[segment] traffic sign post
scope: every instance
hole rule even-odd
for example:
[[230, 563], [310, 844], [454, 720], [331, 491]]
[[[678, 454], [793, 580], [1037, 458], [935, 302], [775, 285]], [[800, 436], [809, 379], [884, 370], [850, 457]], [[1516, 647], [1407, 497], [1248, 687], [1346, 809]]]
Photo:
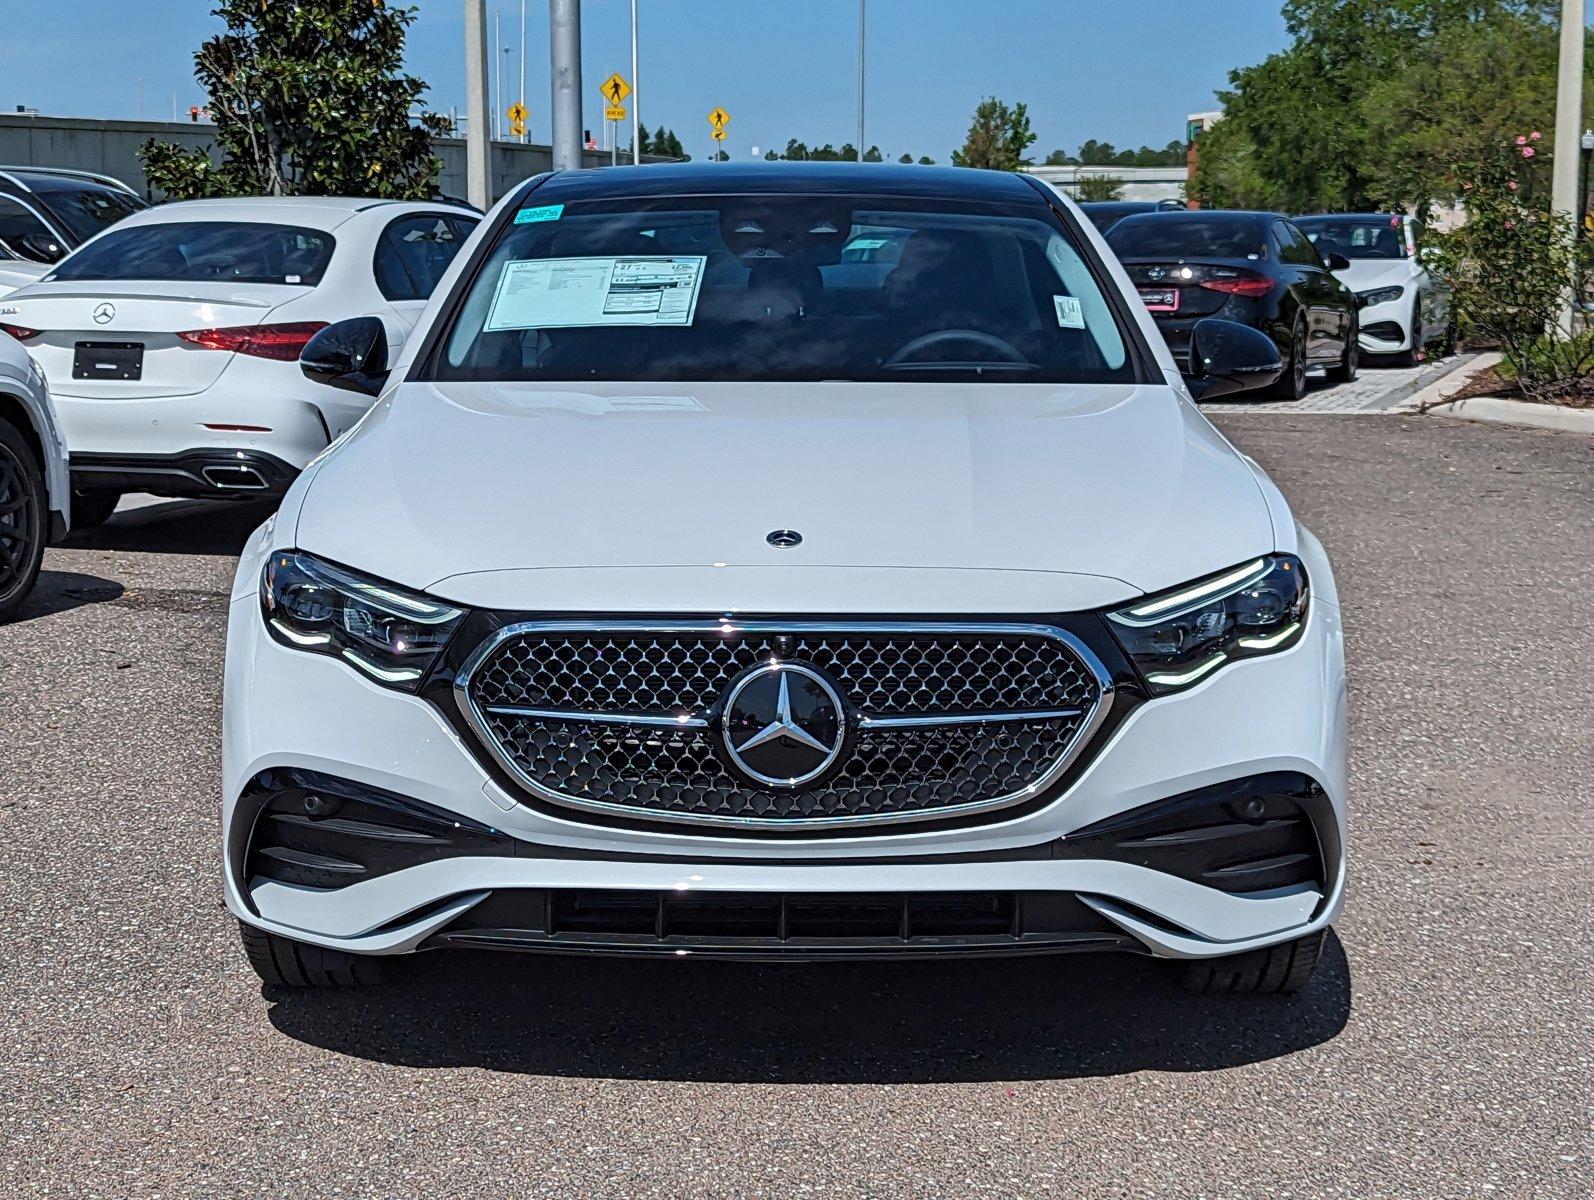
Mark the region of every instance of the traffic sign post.
[[611, 143], [611, 165], [617, 165], [618, 159], [617, 137], [618, 133], [618, 123], [626, 118], [627, 113], [623, 105], [624, 100], [631, 94], [630, 84], [616, 71], [610, 75], [600, 86], [599, 90], [606, 102], [605, 117], [611, 124], [609, 139]]
[[[716, 106], [706, 115], [711, 128], [710, 136], [715, 143], [723, 142], [727, 136], [725, 128], [730, 118], [722, 107]], [[716, 150], [716, 159], [721, 151]]]

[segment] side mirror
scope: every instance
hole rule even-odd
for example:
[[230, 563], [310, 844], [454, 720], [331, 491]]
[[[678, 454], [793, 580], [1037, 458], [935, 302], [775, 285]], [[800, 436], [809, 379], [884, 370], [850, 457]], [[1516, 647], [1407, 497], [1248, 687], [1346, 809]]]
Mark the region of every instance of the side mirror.
[[46, 264], [51, 264], [62, 258], [65, 253], [64, 249], [54, 237], [46, 234], [29, 234], [17, 239], [15, 244], [19, 257]]
[[1276, 381], [1284, 370], [1281, 355], [1271, 338], [1257, 329], [1231, 321], [1209, 317], [1196, 323], [1190, 337], [1190, 368], [1186, 381], [1193, 397], [1205, 399], [1267, 387]]
[[1351, 264], [1349, 259], [1340, 252], [1330, 252], [1325, 256], [1327, 268], [1331, 271], [1339, 271], [1349, 268]]
[[333, 387], [374, 396], [379, 395], [389, 375], [387, 338], [382, 320], [372, 316], [363, 316], [333, 323], [314, 335], [301, 351], [299, 362], [302, 373], [313, 381]]

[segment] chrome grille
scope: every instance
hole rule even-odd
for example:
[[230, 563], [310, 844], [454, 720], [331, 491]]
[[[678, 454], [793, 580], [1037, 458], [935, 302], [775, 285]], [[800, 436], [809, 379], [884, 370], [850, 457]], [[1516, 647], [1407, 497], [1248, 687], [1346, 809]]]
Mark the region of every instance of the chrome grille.
[[[1089, 649], [1065, 631], [1039, 625], [893, 623], [835, 626], [806, 623], [689, 624], [532, 622], [502, 629], [470, 658], [457, 683], [459, 703], [489, 751], [534, 797], [587, 811], [686, 823], [783, 828], [923, 820], [1005, 807], [1036, 795], [1059, 776], [1105, 714], [1110, 683]], [[762, 789], [726, 765], [721, 752], [717, 705], [740, 674], [776, 658], [815, 667], [832, 679], [852, 710], [850, 745], [838, 771], [805, 790]]]

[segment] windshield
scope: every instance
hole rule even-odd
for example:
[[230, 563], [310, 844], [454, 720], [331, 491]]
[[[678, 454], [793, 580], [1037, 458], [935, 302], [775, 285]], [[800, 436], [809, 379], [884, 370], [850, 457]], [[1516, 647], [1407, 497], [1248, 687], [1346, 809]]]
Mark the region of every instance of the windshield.
[[1295, 222], [1324, 255], [1336, 252], [1350, 259], [1403, 259], [1409, 255], [1403, 234], [1401, 218], [1387, 216], [1337, 217], [1300, 217]]
[[1132, 381], [1125, 337], [1083, 259], [1047, 209], [820, 196], [746, 195], [602, 201], [523, 207], [503, 230], [443, 336], [429, 371], [437, 379], [662, 381], [857, 380]]
[[29, 186], [34, 196], [63, 224], [79, 242], [87, 240], [125, 217], [148, 207], [142, 200], [122, 190], [95, 183], [46, 177], [29, 177]]
[[1120, 258], [1193, 257], [1240, 259], [1259, 259], [1265, 255], [1266, 228], [1259, 220], [1166, 212], [1127, 217], [1113, 226], [1107, 236], [1108, 244]]
[[224, 281], [314, 286], [321, 280], [335, 243], [327, 232], [283, 225], [236, 222], [174, 222], [149, 224], [113, 230], [67, 257], [50, 276], [50, 280], [103, 280]]

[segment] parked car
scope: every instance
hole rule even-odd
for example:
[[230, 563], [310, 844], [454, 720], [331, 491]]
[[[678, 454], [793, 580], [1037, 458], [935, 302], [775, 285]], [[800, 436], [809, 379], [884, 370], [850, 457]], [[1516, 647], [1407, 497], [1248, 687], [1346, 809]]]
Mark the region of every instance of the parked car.
[[1323, 254], [1339, 254], [1347, 263], [1334, 273], [1354, 292], [1360, 309], [1359, 325], [1360, 347], [1365, 354], [1397, 355], [1401, 365], [1416, 366], [1429, 346], [1436, 346], [1442, 356], [1454, 352], [1457, 328], [1451, 314], [1448, 290], [1431, 277], [1420, 257], [1422, 226], [1415, 218], [1397, 214], [1320, 214], [1296, 218], [1296, 223]]
[[[223, 711], [225, 892], [252, 965], [269, 985], [324, 987], [366, 982], [389, 956], [459, 947], [760, 958], [908, 957], [1111, 950], [1169, 958], [1203, 990], [1288, 992], [1309, 977], [1342, 897], [1346, 690], [1338, 599], [1327, 558], [1256, 464], [1231, 447], [1189, 400], [1271, 383], [1283, 365], [1267, 336], [1221, 319], [1194, 328], [1196, 378], [1183, 383], [1155, 327], [1072, 204], [1023, 174], [920, 167], [714, 163], [554, 173], [526, 181], [500, 204], [402, 349], [370, 318], [333, 324], [303, 349], [306, 376], [380, 401], [370, 416], [295, 482], [276, 517], [246, 543], [232, 592]], [[883, 239], [901, 245], [891, 270], [871, 275], [847, 248]]]
[[0, 332], [0, 624], [15, 617], [35, 585], [46, 544], [64, 535], [69, 524], [67, 458], [43, 374], [18, 342]]
[[1172, 211], [1185, 211], [1187, 206], [1179, 200], [1169, 199], [1160, 201], [1090, 201], [1078, 203], [1078, 207], [1103, 235], [1117, 222], [1127, 216], [1153, 212]]
[[471, 212], [440, 204], [314, 197], [207, 200], [169, 204], [134, 215], [77, 250], [41, 281], [0, 300], [0, 327], [23, 341], [50, 379], [70, 451], [78, 524], [103, 520], [127, 490], [170, 496], [279, 497], [298, 471], [368, 410], [371, 397], [313, 386], [294, 364], [305, 342], [328, 324], [354, 314], [378, 314], [391, 347], [401, 346], [433, 289], [480, 218]]
[[54, 263], [88, 239], [126, 217], [149, 207], [145, 200], [123, 182], [111, 176], [65, 169], [29, 166], [0, 166], [0, 260], [15, 259], [40, 263]]
[[1306, 393], [1308, 368], [1321, 366], [1336, 383], [1354, 380], [1358, 372], [1357, 304], [1349, 289], [1332, 274], [1348, 261], [1333, 253], [1325, 260], [1302, 231], [1285, 216], [1267, 212], [1204, 210], [1125, 217], [1106, 237], [1177, 359], [1189, 362], [1191, 331], [1200, 320], [1216, 316], [1261, 330], [1275, 341], [1287, 367], [1273, 391], [1278, 398], [1295, 401]]

